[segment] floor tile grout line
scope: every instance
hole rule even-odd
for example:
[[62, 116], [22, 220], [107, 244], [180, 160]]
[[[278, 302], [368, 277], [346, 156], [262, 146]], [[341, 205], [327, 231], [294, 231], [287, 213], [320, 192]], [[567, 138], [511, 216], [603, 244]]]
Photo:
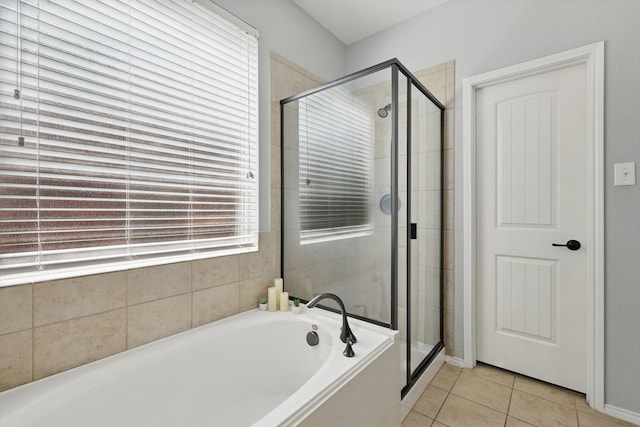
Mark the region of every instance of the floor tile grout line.
[[[433, 419], [433, 420], [432, 424], [436, 422], [437, 418], [441, 411], [444, 405], [451, 393], [447, 391], [447, 396], [446, 394], [445, 398], [440, 405], [440, 406]], [[453, 384], [452, 387], [453, 389]], [[455, 382], [454, 383], [455, 385]]]
[[575, 403], [573, 408], [569, 405], [564, 404], [559, 402], [555, 400], [552, 400], [548, 398], [522, 390], [514, 388], [513, 390], [522, 393], [544, 400], [544, 401], [556, 404], [562, 406], [562, 407], [572, 409], [577, 412], [577, 407], [575, 407]]
[[[507, 410], [505, 420], [504, 426], [506, 427], [508, 421], [510, 410], [511, 403], [513, 394], [513, 385], [512, 385], [509, 398], [509, 402], [507, 406]], [[515, 380], [514, 378], [514, 382], [515, 384]]]
[[[461, 369], [458, 374], [451, 388], [447, 397], [451, 394], [457, 397], [476, 404], [505, 415], [508, 416], [508, 408], [506, 413], [491, 407], [485, 404], [476, 401], [464, 396], [454, 393], [453, 390], [462, 373], [466, 369]], [[504, 386], [510, 388], [503, 384], [499, 384], [491, 381], [492, 383]], [[510, 387], [512, 389], [511, 393], [513, 392], [513, 387]], [[485, 378], [478, 377], [477, 378], [483, 379]], [[511, 395], [510, 396], [510, 401], [511, 399]], [[505, 420], [506, 423], [506, 417]]]
[[[490, 382], [494, 384], [501, 385], [501, 386], [513, 388], [513, 381], [511, 386], [508, 386], [503, 383], [485, 376], [480, 375], [476, 374], [473, 373], [474, 369], [465, 369], [467, 370], [469, 375], [473, 375], [475, 378], [479, 378]], [[515, 381], [515, 375], [514, 377], [514, 383]], [[465, 370], [461, 371], [464, 372]], [[509, 374], [512, 375], [514, 374]]]
[[575, 413], [576, 422], [576, 426], [580, 427], [580, 420], [579, 416], [578, 411], [576, 400], [576, 396], [574, 395], [572, 400]]
[[508, 412], [503, 412], [494, 408], [490, 407], [485, 404], [478, 402], [467, 397], [462, 396], [452, 392], [448, 394], [452, 394], [456, 397], [467, 401], [478, 405], [488, 409], [508, 416]]
[[[448, 393], [447, 394], [445, 398], [439, 408], [436, 414], [433, 419], [432, 426], [437, 420], [437, 418], [447, 400], [452, 393], [451, 392], [453, 389], [459, 378], [461, 371], [462, 373], [462, 368], [458, 373], [454, 380], [449, 391], [444, 390]], [[439, 421], [438, 420], [439, 423], [444, 424]]]
[[[445, 403], [449, 397], [451, 393], [447, 391], [447, 395], [440, 406], [436, 414], [433, 419], [432, 425], [436, 422], [437, 418], [441, 411]], [[438, 422], [444, 425], [447, 425], [439, 421]], [[455, 386], [455, 381], [454, 384]], [[453, 389], [453, 386], [452, 387]]]

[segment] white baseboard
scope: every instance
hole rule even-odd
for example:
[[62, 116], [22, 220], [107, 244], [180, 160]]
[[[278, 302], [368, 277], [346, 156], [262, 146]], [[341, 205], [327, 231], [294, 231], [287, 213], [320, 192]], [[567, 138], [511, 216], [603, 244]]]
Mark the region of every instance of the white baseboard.
[[604, 406], [604, 412], [609, 415], [632, 423], [640, 425], [640, 413], [635, 412], [621, 408], [616, 407], [612, 405], [606, 404]]
[[451, 356], [446, 356], [445, 361], [448, 364], [457, 367], [461, 368], [465, 368], [466, 367], [464, 364], [464, 360], [460, 358]]
[[418, 380], [404, 397], [401, 402], [401, 411], [402, 421], [407, 416], [419, 398], [445, 362], [445, 350], [442, 349], [423, 373]]

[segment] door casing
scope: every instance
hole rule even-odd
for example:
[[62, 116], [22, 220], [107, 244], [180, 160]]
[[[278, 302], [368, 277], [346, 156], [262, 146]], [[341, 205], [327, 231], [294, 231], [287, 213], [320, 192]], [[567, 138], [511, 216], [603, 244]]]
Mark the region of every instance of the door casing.
[[476, 91], [481, 88], [526, 76], [538, 74], [576, 64], [585, 64], [587, 72], [587, 137], [587, 176], [591, 179], [587, 196], [587, 238], [585, 243], [593, 249], [587, 260], [587, 367], [586, 378], [587, 400], [593, 409], [604, 411], [604, 41], [463, 79], [463, 264], [464, 366], [470, 368], [476, 365], [476, 195], [475, 187], [476, 177], [476, 132], [475, 128], [476, 114]]

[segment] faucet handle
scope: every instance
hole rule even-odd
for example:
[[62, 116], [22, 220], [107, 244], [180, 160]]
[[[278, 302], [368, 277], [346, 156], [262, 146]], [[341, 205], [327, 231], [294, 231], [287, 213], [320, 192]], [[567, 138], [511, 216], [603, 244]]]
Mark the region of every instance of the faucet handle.
[[341, 333], [340, 337], [342, 341], [342, 342], [346, 343], [351, 342], [351, 344], [355, 344], [357, 341], [357, 339], [355, 335], [351, 330], [351, 329], [348, 324], [347, 322], [343, 328], [341, 328]]
[[355, 355], [354, 350], [353, 352], [352, 345], [353, 343], [351, 339], [349, 338], [348, 337], [345, 350], [343, 351], [343, 355], [346, 357], [354, 357]]

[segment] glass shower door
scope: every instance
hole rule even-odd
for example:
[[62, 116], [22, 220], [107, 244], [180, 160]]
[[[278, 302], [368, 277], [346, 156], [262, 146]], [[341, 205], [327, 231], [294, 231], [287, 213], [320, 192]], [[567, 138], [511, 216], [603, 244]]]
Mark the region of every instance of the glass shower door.
[[419, 375], [421, 367], [427, 363], [434, 349], [442, 340], [441, 322], [442, 234], [442, 183], [441, 110], [419, 90], [412, 83], [410, 91], [409, 159], [410, 177], [409, 187], [410, 199], [410, 256], [408, 270], [410, 275], [407, 306], [409, 313], [409, 345], [407, 351], [410, 369], [410, 378]]

